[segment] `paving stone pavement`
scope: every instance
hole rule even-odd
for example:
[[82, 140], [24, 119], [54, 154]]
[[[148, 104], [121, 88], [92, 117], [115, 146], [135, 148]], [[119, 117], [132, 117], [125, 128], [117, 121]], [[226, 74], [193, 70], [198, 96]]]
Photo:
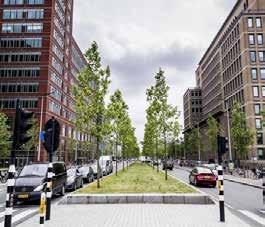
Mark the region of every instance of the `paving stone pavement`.
[[[98, 227], [177, 227], [244, 227], [251, 227], [231, 213], [227, 208], [226, 211], [226, 223], [219, 223], [219, 207], [216, 205], [187, 205], [143, 204], [102, 204], [100, 205], [58, 205], [52, 207], [51, 221], [45, 222], [45, 227], [85, 227], [89, 226]], [[39, 226], [39, 217], [35, 215], [34, 217], [19, 225], [19, 227], [32, 227]]]

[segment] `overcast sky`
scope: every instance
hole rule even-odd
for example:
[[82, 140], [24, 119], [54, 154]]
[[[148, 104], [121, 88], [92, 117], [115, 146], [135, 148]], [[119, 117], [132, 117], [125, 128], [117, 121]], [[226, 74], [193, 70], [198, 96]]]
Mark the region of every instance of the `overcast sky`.
[[[146, 119], [145, 117], [146, 101], [145, 91], [154, 83], [154, 76], [160, 66], [164, 71], [170, 88], [169, 97], [169, 102], [173, 105], [177, 105], [182, 112], [183, 106], [182, 98], [186, 88], [195, 86], [195, 71], [199, 61], [235, 3], [237, 0], [75, 0], [74, 17], [74, 35], [83, 53], [88, 48], [93, 40], [97, 41], [99, 46], [103, 62], [103, 65], [110, 65], [112, 74], [111, 77], [112, 83], [110, 89], [111, 94], [117, 89], [121, 90], [126, 101], [129, 106], [129, 110], [136, 132], [139, 141], [143, 140], [144, 126]], [[183, 112], [180, 121], [183, 125]]]

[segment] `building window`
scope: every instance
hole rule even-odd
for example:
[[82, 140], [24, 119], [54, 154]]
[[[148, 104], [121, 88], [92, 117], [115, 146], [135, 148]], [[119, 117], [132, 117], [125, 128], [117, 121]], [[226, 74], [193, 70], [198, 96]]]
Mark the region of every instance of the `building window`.
[[248, 22], [247, 20], [248, 24], [248, 28], [253, 28], [253, 18], [248, 18]]
[[257, 86], [252, 87], [253, 89], [253, 96], [255, 97], [259, 97], [259, 90]]
[[260, 76], [262, 80], [265, 80], [265, 68], [261, 68], [260, 71]]
[[256, 62], [256, 52], [254, 51], [250, 51], [250, 61], [252, 62]]
[[40, 75], [40, 68], [4, 68], [0, 69], [0, 77], [3, 78], [18, 78], [39, 77]]
[[256, 20], [256, 28], [261, 28], [262, 26], [262, 21], [260, 17], [257, 17]]
[[254, 34], [250, 34], [248, 35], [249, 45], [254, 45], [255, 43], [255, 38]]
[[265, 86], [262, 86], [262, 96], [265, 97]]
[[265, 51], [259, 51], [259, 61], [263, 62], [264, 60], [265, 62]]
[[20, 5], [24, 4], [24, 1], [22, 0], [4, 0], [4, 5]]
[[44, 4], [44, 0], [27, 0], [28, 2], [28, 4], [33, 4], [31, 5], [36, 4]]
[[263, 45], [263, 34], [258, 34], [257, 37], [257, 44], [259, 45]]
[[260, 109], [261, 111], [260, 107], [261, 108], [260, 105], [261, 104], [254, 104], [254, 109], [255, 115], [260, 115]]
[[257, 80], [258, 79], [257, 76], [257, 69], [256, 68], [252, 68], [251, 70], [251, 74], [252, 80]]
[[261, 119], [255, 119], [256, 130], [257, 129], [262, 129], [262, 123]]
[[258, 148], [257, 151], [258, 159], [260, 160], [264, 160], [265, 159], [265, 155], [264, 150], [263, 148]]
[[263, 133], [259, 133], [258, 131], [257, 136], [257, 144], [259, 145], [263, 145]]

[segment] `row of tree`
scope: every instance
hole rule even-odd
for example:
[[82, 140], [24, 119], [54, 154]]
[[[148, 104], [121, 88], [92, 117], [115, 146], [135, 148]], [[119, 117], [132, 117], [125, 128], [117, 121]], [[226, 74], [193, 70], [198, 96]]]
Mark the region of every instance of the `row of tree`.
[[[169, 155], [168, 150], [168, 146], [169, 142], [173, 142], [175, 147], [175, 142], [178, 137], [180, 132], [180, 128], [178, 119], [179, 117], [179, 113], [176, 107], [174, 107], [168, 103], [168, 95], [169, 87], [166, 82], [166, 78], [162, 69], [159, 69], [159, 72], [155, 76], [155, 84], [146, 91], [148, 106], [146, 110], [146, 117], [147, 121], [145, 125], [144, 138], [143, 143], [142, 141], [143, 149], [142, 154], [145, 156], [150, 156], [153, 160], [161, 158], [166, 161]], [[165, 172], [165, 178], [167, 181], [167, 169]]]
[[[81, 132], [89, 134], [96, 138], [96, 156], [98, 168], [99, 168], [100, 145], [104, 142], [115, 144], [115, 151], [116, 157], [118, 152], [118, 146], [121, 146], [121, 152], [124, 168], [124, 159], [127, 159], [132, 156], [137, 157], [139, 154], [139, 150], [135, 134], [135, 130], [132, 126], [132, 123], [128, 113], [128, 107], [123, 99], [121, 91], [117, 90], [110, 98], [110, 103], [106, 106], [106, 98], [111, 81], [110, 80], [110, 67], [103, 68], [101, 64], [101, 59], [97, 43], [93, 42], [90, 48], [86, 51], [85, 56], [88, 62], [88, 64], [84, 70], [78, 75], [78, 85], [73, 86], [73, 92], [76, 103], [76, 112], [77, 116], [76, 123], [77, 129]], [[99, 174], [100, 174], [98, 170], [97, 185], [100, 188]]]
[[[185, 158], [190, 159], [197, 157], [198, 151], [200, 150], [204, 159], [216, 158], [217, 152], [217, 134], [224, 135], [224, 130], [213, 116], [209, 115], [207, 122], [207, 129], [205, 133], [208, 143], [206, 147], [201, 143], [202, 139], [202, 130], [199, 130], [199, 128], [193, 128], [185, 134], [183, 143], [185, 152]], [[248, 151], [249, 146], [253, 144], [254, 140], [255, 132], [247, 126], [247, 122], [246, 115], [238, 103], [235, 103], [232, 109], [231, 117], [230, 121], [231, 145], [237, 157], [233, 158], [248, 160]], [[263, 112], [263, 117], [265, 120], [265, 112]]]

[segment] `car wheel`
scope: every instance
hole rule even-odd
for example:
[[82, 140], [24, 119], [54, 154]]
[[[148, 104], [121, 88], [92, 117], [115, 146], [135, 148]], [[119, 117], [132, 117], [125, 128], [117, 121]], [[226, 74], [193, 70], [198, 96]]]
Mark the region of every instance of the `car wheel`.
[[80, 189], [81, 188], [83, 188], [83, 179], [81, 179]]
[[61, 189], [60, 195], [63, 196], [65, 195], [65, 185], [63, 185]]

